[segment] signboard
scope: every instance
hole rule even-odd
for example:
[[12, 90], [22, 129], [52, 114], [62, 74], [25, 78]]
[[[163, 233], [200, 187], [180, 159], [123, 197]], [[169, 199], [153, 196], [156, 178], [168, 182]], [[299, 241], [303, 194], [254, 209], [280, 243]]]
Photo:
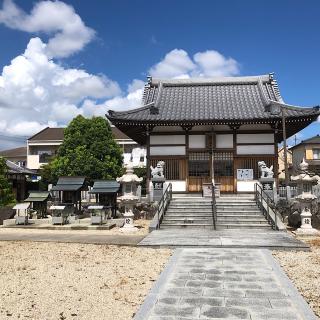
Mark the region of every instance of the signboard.
[[237, 169], [237, 179], [238, 181], [253, 180], [253, 169]]
[[212, 197], [212, 184], [210, 183], [203, 183], [202, 186], [203, 197]]

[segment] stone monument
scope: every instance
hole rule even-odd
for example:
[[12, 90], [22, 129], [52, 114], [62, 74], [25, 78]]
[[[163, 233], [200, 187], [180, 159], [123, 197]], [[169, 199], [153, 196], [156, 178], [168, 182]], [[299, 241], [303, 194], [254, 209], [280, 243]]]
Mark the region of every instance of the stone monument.
[[134, 175], [133, 165], [131, 161], [126, 167], [126, 173], [121, 177], [116, 179], [122, 186], [122, 196], [118, 197], [118, 202], [125, 207], [124, 220], [124, 226], [120, 229], [124, 232], [134, 232], [138, 230], [134, 225], [133, 220], [134, 216], [133, 211], [133, 207], [139, 202], [139, 198], [136, 193], [138, 184], [142, 182], [143, 178], [139, 178], [135, 173]]
[[311, 209], [312, 203], [317, 197], [312, 194], [312, 186], [318, 183], [319, 179], [319, 175], [315, 175], [308, 171], [308, 164], [303, 157], [302, 161], [299, 165], [299, 174], [291, 177], [291, 180], [297, 183], [298, 195], [294, 198], [300, 203], [300, 207], [301, 215], [300, 213], [301, 221], [301, 227], [297, 229], [296, 233], [304, 235], [313, 235], [320, 234], [320, 232], [312, 227], [312, 216]]
[[258, 162], [258, 167], [261, 175], [259, 179], [259, 181], [263, 190], [267, 194], [275, 201], [276, 199], [276, 192], [274, 175], [273, 170], [273, 166], [269, 167], [268, 168], [266, 164], [263, 160]]
[[151, 178], [153, 189], [153, 198], [152, 196], [153, 201], [160, 201], [161, 197], [162, 198], [165, 180], [163, 170], [165, 163], [164, 161], [159, 161], [156, 166], [155, 168], [151, 166]]

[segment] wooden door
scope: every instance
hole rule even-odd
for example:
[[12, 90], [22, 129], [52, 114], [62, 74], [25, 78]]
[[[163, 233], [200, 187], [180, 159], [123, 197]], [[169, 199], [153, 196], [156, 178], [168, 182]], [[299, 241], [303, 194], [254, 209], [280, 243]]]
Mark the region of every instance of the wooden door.
[[202, 192], [202, 184], [207, 183], [211, 181], [210, 166], [210, 156], [208, 152], [190, 152], [188, 160], [188, 192]]
[[220, 185], [220, 191], [223, 192], [234, 192], [234, 166], [233, 153], [231, 152], [215, 152], [213, 155], [213, 165], [214, 179], [215, 183], [219, 183]]

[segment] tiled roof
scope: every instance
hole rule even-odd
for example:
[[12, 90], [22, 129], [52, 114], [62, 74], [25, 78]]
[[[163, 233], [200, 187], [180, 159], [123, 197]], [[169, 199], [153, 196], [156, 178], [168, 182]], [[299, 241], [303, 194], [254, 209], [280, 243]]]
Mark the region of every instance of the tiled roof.
[[320, 137], [319, 135], [315, 135], [317, 136], [314, 136], [308, 139], [304, 140], [303, 140], [298, 144], [295, 145], [290, 148], [291, 150], [296, 148], [297, 147], [301, 145], [310, 144], [320, 144]]
[[65, 176], [63, 177], [59, 177], [57, 184], [50, 190], [55, 191], [76, 191], [85, 187], [86, 186], [86, 182], [85, 177], [73, 176]]
[[27, 147], [19, 147], [17, 148], [5, 150], [0, 151], [0, 156], [7, 157], [7, 158], [16, 157], [22, 157], [26, 158], [27, 154]]
[[148, 83], [145, 87], [143, 98], [143, 107], [125, 112], [119, 112], [109, 111], [108, 118], [115, 123], [136, 122], [152, 122], [156, 123], [163, 122], [213, 122], [218, 123], [232, 121], [243, 121], [266, 120], [279, 118], [281, 115], [271, 115], [266, 111], [266, 107], [273, 105], [282, 105], [288, 107], [285, 111], [287, 117], [298, 117], [319, 114], [319, 111], [311, 108], [304, 108], [289, 106], [284, 103], [280, 94], [276, 80], [270, 75], [261, 75], [263, 76], [245, 77], [228, 77], [224, 78], [175, 80], [159, 79], [149, 79]]
[[6, 164], [8, 168], [8, 173], [15, 174], [35, 174], [35, 171], [29, 170], [31, 169], [24, 168], [19, 166], [13, 162], [8, 160], [6, 160]]
[[[51, 141], [51, 140], [55, 141], [59, 140], [63, 141], [64, 137], [64, 128], [51, 128], [47, 127], [33, 136], [28, 139], [30, 141], [40, 141], [44, 140]], [[131, 139], [126, 135], [117, 128], [113, 126], [111, 128], [113, 135], [115, 139]]]
[[60, 140], [62, 141], [64, 137], [64, 128], [50, 128], [48, 127], [46, 128], [34, 135], [28, 139], [29, 141], [40, 140], [52, 140], [57, 141], [55, 140]]

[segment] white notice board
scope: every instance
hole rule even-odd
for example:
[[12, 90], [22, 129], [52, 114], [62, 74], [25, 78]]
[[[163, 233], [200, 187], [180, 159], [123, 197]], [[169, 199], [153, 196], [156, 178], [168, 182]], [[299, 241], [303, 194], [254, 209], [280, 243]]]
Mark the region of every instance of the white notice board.
[[237, 169], [237, 180], [241, 181], [248, 180], [253, 180], [253, 169]]

